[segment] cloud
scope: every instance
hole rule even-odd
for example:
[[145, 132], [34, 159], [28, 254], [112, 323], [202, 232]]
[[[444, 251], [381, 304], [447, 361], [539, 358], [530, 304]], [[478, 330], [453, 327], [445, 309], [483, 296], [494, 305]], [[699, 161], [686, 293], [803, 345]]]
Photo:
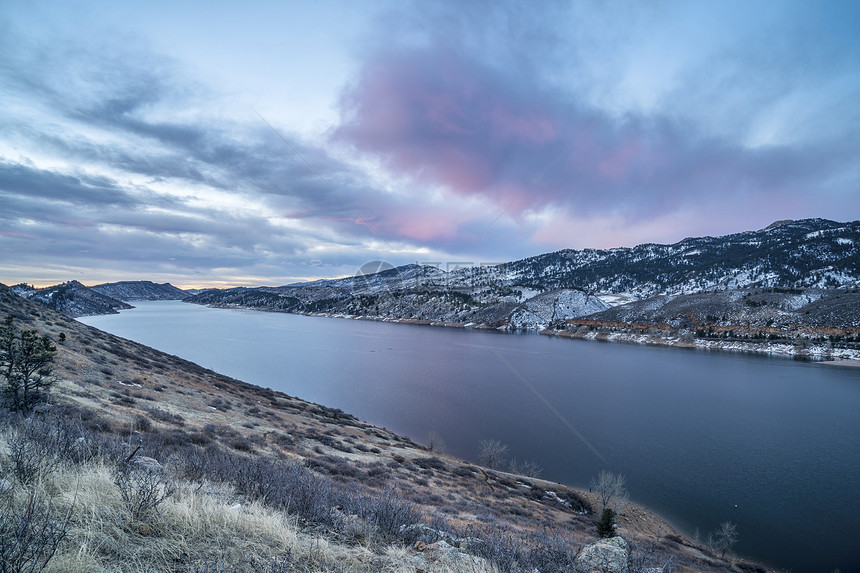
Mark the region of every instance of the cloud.
[[47, 276], [40, 269], [61, 268], [57, 260], [74, 269], [110, 267], [128, 279], [129, 268], [174, 276], [183, 272], [215, 280], [225, 273], [256, 280], [267, 275], [292, 283], [310, 271], [305, 261], [325, 256], [325, 265], [309, 272], [352, 272], [369, 258], [380, 258], [379, 250], [396, 249], [410, 263], [421, 250], [393, 227], [381, 226], [379, 237], [362, 224], [355, 210], [372, 218], [378, 213], [397, 215], [384, 207], [386, 193], [370, 185], [361, 170], [304, 141], [281, 126], [276, 134], [247, 107], [248, 121], [227, 120], [211, 112], [213, 100], [225, 97], [185, 81], [170, 62], [135, 46], [135, 54], [95, 49], [87, 43], [64, 39], [65, 53], [37, 44], [32, 51], [19, 48], [28, 41], [13, 34], [0, 40], [2, 46], [19, 46], [4, 53], [0, 65], [0, 95], [13, 104], [0, 111], [0, 123], [12, 147], [0, 148], [1, 251], [8, 272], [31, 266], [34, 276]]
[[33, 200], [39, 199], [62, 202], [73, 205], [90, 204], [130, 207], [140, 202], [109, 178], [104, 176], [83, 174], [73, 175], [38, 169], [22, 164], [11, 164], [0, 160], [0, 193], [23, 196]]
[[520, 77], [488, 66], [448, 46], [432, 46], [412, 50], [392, 50], [378, 53], [366, 63], [355, 83], [345, 92], [341, 102], [343, 121], [332, 137], [378, 160], [392, 172], [424, 184], [440, 186], [457, 196], [486, 198], [520, 216], [550, 207], [561, 207], [574, 215], [619, 215], [630, 221], [647, 220], [709, 201], [714, 194], [742, 208], [788, 196], [816, 193], [820, 181], [841, 168], [840, 163], [853, 160], [844, 142], [749, 147], [742, 142], [701, 132], [697, 127], [665, 113], [629, 113], [620, 117], [577, 100], [576, 96], [540, 83], [523, 83]]
[[[763, 226], [775, 219], [804, 217], [857, 218], [860, 163], [856, 157], [860, 50], [854, 5], [834, 3], [814, 14], [800, 2], [762, 11], [742, 3], [718, 7], [669, 2], [658, 5], [546, 2], [536, 6], [505, 2], [405, 3], [384, 7], [361, 45], [347, 45], [354, 75], [343, 78], [338, 121], [311, 138], [266, 112], [277, 134], [254, 113], [257, 98], [196, 81], [181, 44], [168, 57], [154, 50], [143, 29], [81, 34], [71, 26], [25, 28], [13, 17], [0, 24], [0, 202], [0, 250], [6, 260], [52, 267], [51, 256], [63, 258], [78, 268], [109, 260], [114, 268], [157, 269], [166, 276], [181, 274], [291, 277], [350, 272], [368, 260], [383, 259], [398, 263], [433, 260], [508, 260], [562, 247], [607, 247]], [[282, 87], [314, 79], [292, 76]], [[318, 74], [332, 70], [320, 61]]]

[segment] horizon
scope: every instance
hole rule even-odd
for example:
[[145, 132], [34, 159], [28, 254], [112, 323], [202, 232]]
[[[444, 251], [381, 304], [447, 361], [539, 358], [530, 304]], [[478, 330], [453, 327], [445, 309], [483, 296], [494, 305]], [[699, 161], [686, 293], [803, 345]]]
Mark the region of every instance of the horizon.
[[[364, 266], [352, 273], [339, 276], [319, 277], [314, 277], [278, 284], [269, 284], [253, 283], [237, 284], [224, 281], [214, 281], [205, 285], [197, 284], [174, 283], [168, 280], [154, 280], [150, 278], [129, 278], [89, 281], [85, 282], [74, 278], [52, 282], [35, 283], [24, 280], [11, 282], [0, 280], [0, 283], [10, 287], [19, 284], [25, 284], [36, 289], [48, 288], [68, 282], [77, 281], [87, 287], [91, 287], [103, 284], [126, 282], [150, 282], [160, 284], [169, 284], [182, 290], [188, 290], [228, 289], [241, 287], [254, 288], [260, 287], [275, 288], [295, 284], [310, 283], [322, 280], [338, 280], [353, 277], [359, 274], [373, 274], [364, 271]], [[816, 220], [815, 217], [805, 219], [797, 219], [777, 220], [760, 229], [743, 231], [741, 232], [759, 232], [775, 226], [791, 223]], [[394, 268], [401, 268], [405, 266], [415, 265], [438, 268], [448, 273], [445, 263], [413, 261], [404, 263]], [[648, 244], [674, 245], [689, 239], [694, 239], [703, 237], [686, 237], [674, 243], [641, 243], [630, 247], [624, 246], [598, 250], [633, 249]], [[493, 264], [504, 264], [569, 249], [560, 249], [530, 255], [521, 259], [502, 261]], [[365, 264], [381, 263], [375, 272], [385, 271], [385, 261], [371, 261]], [[842, 221], [823, 219], [829, 222], [839, 224], [848, 224], [855, 223], [860, 221]], [[457, 262], [458, 269], [465, 265]], [[587, 248], [577, 250], [596, 250]]]
[[379, 0], [356, 4], [335, 0], [306, 6], [256, 2], [240, 8], [206, 3], [126, 5], [90, 0], [71, 6], [13, 0], [0, 5], [0, 126], [0, 277], [5, 284], [105, 283], [137, 277], [193, 288], [272, 285], [352, 276], [367, 261], [487, 263], [517, 260], [556, 250], [623, 248], [645, 243], [672, 244], [689, 237], [720, 236], [752, 230], [786, 219], [860, 220], [860, 132], [853, 128], [860, 113], [860, 3], [840, 0], [816, 6], [796, 0], [765, 7], [741, 2], [668, 2], [655, 6], [619, 3], [395, 3]]

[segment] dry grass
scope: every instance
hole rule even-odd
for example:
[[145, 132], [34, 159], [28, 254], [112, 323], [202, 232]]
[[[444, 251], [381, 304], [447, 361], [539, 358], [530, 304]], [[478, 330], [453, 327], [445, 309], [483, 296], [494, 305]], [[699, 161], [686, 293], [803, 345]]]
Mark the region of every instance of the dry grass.
[[301, 529], [295, 518], [257, 502], [245, 502], [232, 488], [222, 484], [181, 482], [170, 497], [144, 520], [136, 520], [124, 504], [114, 480], [115, 469], [101, 461], [55, 469], [28, 485], [16, 482], [10, 494], [15, 509], [24, 506], [31, 493], [49, 501], [56, 516], [69, 516], [66, 537], [44, 571], [58, 572], [255, 571], [390, 572], [415, 571], [418, 564], [426, 571], [469, 571], [490, 573], [495, 570], [483, 560], [473, 556], [457, 561], [426, 562], [414, 552], [402, 547], [389, 546], [380, 551], [373, 551], [369, 546], [339, 543], [324, 535]]

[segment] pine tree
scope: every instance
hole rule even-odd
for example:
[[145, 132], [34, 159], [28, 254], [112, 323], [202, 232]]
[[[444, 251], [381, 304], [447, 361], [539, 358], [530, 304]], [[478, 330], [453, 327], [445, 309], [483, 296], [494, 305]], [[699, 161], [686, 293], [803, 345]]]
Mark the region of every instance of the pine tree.
[[11, 410], [27, 413], [38, 403], [44, 399], [44, 395], [54, 381], [51, 375], [56, 347], [47, 336], [39, 336], [37, 330], [27, 330], [19, 331], [13, 323], [13, 317], [8, 315], [0, 329], [0, 377], [6, 380], [1, 392], [6, 395]]
[[597, 524], [597, 531], [599, 536], [603, 538], [614, 536], [615, 524], [615, 518], [616, 514], [615, 511], [607, 507], [603, 511], [600, 519]]

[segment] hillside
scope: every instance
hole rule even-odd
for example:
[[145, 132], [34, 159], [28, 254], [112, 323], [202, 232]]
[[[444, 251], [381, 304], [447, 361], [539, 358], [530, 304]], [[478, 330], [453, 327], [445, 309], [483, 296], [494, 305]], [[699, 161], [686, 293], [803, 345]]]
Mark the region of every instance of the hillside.
[[112, 298], [123, 301], [146, 300], [180, 300], [190, 296], [186, 292], [168, 283], [159, 284], [148, 281], [121, 281], [112, 283], [105, 283], [89, 287], [94, 291]]
[[719, 237], [688, 238], [671, 245], [645, 244], [634, 247], [603, 250], [563, 250], [509, 263], [504, 266], [505, 282], [532, 286], [536, 288], [574, 288], [597, 293], [630, 293], [640, 299], [657, 295], [686, 294], [709, 291], [767, 287], [794, 288], [827, 288], [852, 287], [860, 285], [860, 221], [842, 223], [821, 219], [776, 222], [764, 229]]
[[[2, 489], [14, 492], [6, 517], [27, 509], [27, 495], [49, 500], [40, 515], [67, 526], [48, 571], [248, 571], [252, 570], [377, 571], [577, 571], [576, 554], [596, 538], [596, 495], [538, 479], [504, 473], [444, 455], [342, 412], [228, 378], [178, 358], [94, 329], [23, 299], [0, 284], [0, 316], [12, 316], [17, 325], [49, 336], [58, 347], [55, 384], [50, 405], [39, 408], [28, 422], [2, 415]], [[634, 572], [670, 563], [673, 571], [765, 571], [686, 540], [659, 519], [631, 503], [621, 507], [617, 532], [630, 544], [629, 563]], [[17, 444], [41, 444], [35, 457], [38, 480], [22, 479], [11, 456]], [[157, 509], [131, 511], [136, 491], [163, 497]], [[126, 469], [131, 459], [155, 470]]]
[[115, 314], [120, 310], [133, 308], [133, 306], [89, 288], [77, 281], [71, 281], [57, 285], [38, 289], [25, 285], [16, 285], [12, 288], [16, 294], [50, 309], [64, 314], [71, 317], [102, 314]]
[[835, 359], [860, 360], [860, 289], [800, 289], [758, 288], [683, 295], [661, 295], [619, 306], [581, 318], [557, 323], [543, 333], [568, 337], [664, 344], [711, 349], [723, 349]]
[[860, 222], [842, 223], [820, 219], [778, 222], [762, 230], [719, 237], [690, 238], [671, 245], [650, 244], [606, 250], [564, 250], [498, 265], [457, 268], [447, 272], [434, 266], [408, 265], [395, 268], [380, 262], [366, 264], [355, 277], [273, 287], [209, 290], [187, 299], [189, 303], [338, 316], [359, 316], [379, 319], [491, 328], [545, 328], [553, 322], [579, 318], [603, 311], [620, 300], [640, 300], [699, 293], [760, 288], [802, 289], [853, 288], [860, 285]]

